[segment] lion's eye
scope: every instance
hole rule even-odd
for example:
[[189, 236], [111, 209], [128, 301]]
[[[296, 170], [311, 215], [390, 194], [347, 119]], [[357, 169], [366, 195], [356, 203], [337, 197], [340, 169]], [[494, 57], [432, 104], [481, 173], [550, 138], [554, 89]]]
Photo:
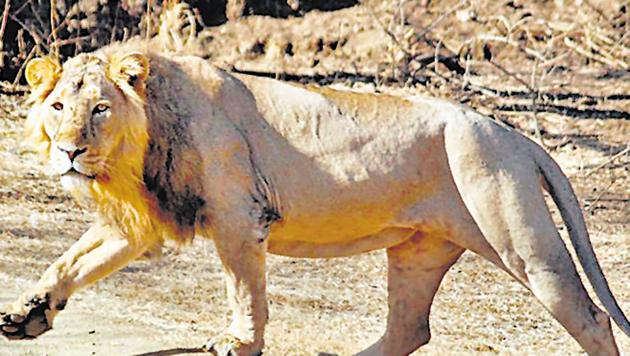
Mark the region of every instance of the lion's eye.
[[102, 103], [95, 106], [92, 112], [93, 115], [100, 114], [108, 110], [109, 108], [109, 106], [105, 104]]
[[57, 111], [59, 111], [63, 110], [63, 104], [59, 102], [56, 102], [52, 104], [53, 109]]

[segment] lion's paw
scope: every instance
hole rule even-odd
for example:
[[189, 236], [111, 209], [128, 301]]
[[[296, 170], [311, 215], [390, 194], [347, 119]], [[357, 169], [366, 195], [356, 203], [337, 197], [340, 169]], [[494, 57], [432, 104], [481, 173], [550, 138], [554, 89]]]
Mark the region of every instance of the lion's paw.
[[51, 324], [48, 319], [46, 314], [50, 311], [50, 306], [47, 297], [33, 297], [31, 298], [26, 298], [24, 302], [20, 300], [16, 302], [0, 306], [0, 334], [12, 340], [33, 339], [38, 336], [51, 329]]
[[203, 346], [203, 350], [217, 356], [258, 356], [262, 355], [262, 350], [252, 350], [251, 346], [244, 343], [238, 338], [229, 334], [224, 334], [212, 339]]

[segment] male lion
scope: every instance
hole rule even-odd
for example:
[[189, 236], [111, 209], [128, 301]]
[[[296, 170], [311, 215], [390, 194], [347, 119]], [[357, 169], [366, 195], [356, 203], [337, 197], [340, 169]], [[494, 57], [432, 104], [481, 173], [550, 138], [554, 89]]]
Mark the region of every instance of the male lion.
[[26, 122], [26, 136], [47, 154], [65, 189], [78, 198], [90, 201], [99, 213], [96, 223], [46, 271], [35, 288], [1, 309], [0, 332], [10, 339], [33, 339], [51, 328], [56, 313], [63, 309], [73, 292], [120, 269], [167, 239], [183, 242], [197, 236], [213, 238], [225, 270], [232, 323], [224, 334], [207, 343], [206, 349], [221, 355], [249, 355], [261, 352], [267, 315], [265, 253], [325, 259], [387, 248], [389, 313], [385, 335], [361, 355], [406, 355], [429, 341], [429, 309], [443, 276], [467, 248], [500, 267], [528, 288], [590, 355], [618, 355], [608, 316], [591, 301], [551, 218], [541, 187], [550, 193], [559, 208], [580, 261], [602, 304], [625, 333], [630, 335], [630, 324], [616, 303], [595, 257], [576, 197], [560, 168], [541, 148], [513, 130], [460, 105], [433, 98], [363, 94], [298, 86], [268, 79], [227, 73], [196, 57], [178, 55], [169, 57], [151, 51], [133, 52], [130, 44], [114, 44], [91, 54], [81, 54], [60, 66], [48, 57], [31, 60], [25, 75], [32, 88], [33, 106]]

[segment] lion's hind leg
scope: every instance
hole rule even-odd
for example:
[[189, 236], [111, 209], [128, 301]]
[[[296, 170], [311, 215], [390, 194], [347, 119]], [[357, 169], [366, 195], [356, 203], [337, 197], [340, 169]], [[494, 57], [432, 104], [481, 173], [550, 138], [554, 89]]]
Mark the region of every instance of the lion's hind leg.
[[389, 312], [385, 334], [373, 345], [358, 355], [407, 355], [428, 342], [430, 338], [429, 321], [430, 308], [435, 294], [445, 274], [463, 252], [462, 248], [440, 238], [418, 232], [407, 241], [401, 244], [387, 249], [388, 263], [388, 296]]
[[[617, 355], [618, 351], [611, 331], [609, 317], [596, 306], [587, 293], [577, 273], [576, 268], [556, 228], [545, 202], [541, 188], [538, 167], [528, 155], [525, 140], [503, 140], [508, 133], [498, 133], [494, 136], [485, 137], [478, 131], [471, 130], [453, 136], [451, 143], [447, 135], [447, 150], [453, 177], [464, 203], [481, 231], [484, 239], [501, 259], [502, 264], [497, 264], [530, 289], [536, 297], [544, 306], [578, 342], [586, 352], [592, 355]], [[466, 125], [460, 125], [456, 130], [466, 129]]]
[[[576, 268], [548, 212], [541, 192], [533, 189], [528, 192], [522, 191], [529, 197], [521, 196], [516, 192], [507, 192], [512, 189], [508, 183], [498, 189], [504, 192], [500, 196], [501, 203], [486, 201], [477, 194], [476, 208], [470, 209], [486, 239], [501, 257], [504, 267], [514, 277], [530, 289], [536, 297], [544, 306], [578, 342], [586, 352], [592, 355], [617, 355], [618, 351], [611, 332], [609, 317], [595, 305], [587, 293], [577, 273]], [[480, 213], [478, 208], [483, 208], [486, 212]], [[519, 200], [527, 203], [519, 204]]]

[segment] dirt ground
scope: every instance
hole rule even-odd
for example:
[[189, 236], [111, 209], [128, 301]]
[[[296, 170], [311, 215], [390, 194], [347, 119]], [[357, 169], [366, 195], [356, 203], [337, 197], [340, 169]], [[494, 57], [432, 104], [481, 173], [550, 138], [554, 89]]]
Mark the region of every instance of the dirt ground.
[[[220, 264], [211, 242], [198, 239], [190, 246], [179, 249], [168, 247], [160, 260], [138, 262], [73, 297], [55, 322], [54, 329], [35, 341], [9, 342], [0, 338], [0, 355], [171, 355], [200, 352], [196, 348], [227, 325], [228, 315]], [[630, 155], [626, 150], [630, 141], [630, 109], [630, 71], [578, 64], [571, 70], [552, 71], [541, 85], [542, 91], [580, 93], [577, 97], [557, 98], [553, 104], [566, 104], [586, 114], [574, 115], [541, 111], [537, 115], [546, 145], [573, 182], [583, 207], [595, 249], [613, 291], [623, 310], [630, 314]], [[266, 334], [266, 355], [315, 355], [319, 353], [351, 354], [362, 350], [380, 337], [386, 322], [386, 262], [383, 250], [359, 256], [325, 260], [299, 259], [271, 256], [268, 261], [270, 320]], [[384, 72], [390, 68], [384, 59], [391, 50], [393, 42], [384, 32], [396, 17], [383, 8], [396, 2], [369, 2], [373, 7], [359, 6], [330, 13], [312, 12], [302, 18], [276, 19], [253, 16], [203, 31], [207, 39], [204, 56], [221, 66], [246, 70], [279, 71], [308, 75], [333, 71]], [[432, 309], [432, 341], [415, 354], [465, 355], [470, 354], [539, 355], [574, 355], [583, 353], [577, 344], [523, 287], [489, 263], [467, 251], [446, 276]], [[21, 127], [29, 106], [22, 95], [0, 95], [0, 302], [10, 301], [35, 281], [48, 265], [77, 239], [94, 217], [63, 193], [56, 177], [49, 175], [36, 156], [21, 146]], [[533, 132], [532, 113], [516, 110], [487, 109], [485, 97], [456, 98], [512, 125], [531, 136]], [[478, 60], [466, 79], [471, 83], [509, 91], [519, 87], [519, 83]], [[344, 80], [333, 86], [398, 94], [428, 93], [452, 98], [445, 88], [354, 83]], [[519, 56], [498, 56], [517, 75], [527, 79], [531, 62], [519, 66]], [[630, 354], [630, 339], [613, 326], [622, 354]], [[443, 33], [454, 30], [454, 14], [434, 29]], [[529, 102], [523, 99], [495, 98], [493, 103], [503, 100], [515, 105]], [[464, 37], [470, 29], [462, 25], [457, 33]], [[429, 14], [434, 20], [444, 11]], [[566, 231], [557, 219], [563, 238]], [[427, 26], [430, 18], [416, 26]]]

